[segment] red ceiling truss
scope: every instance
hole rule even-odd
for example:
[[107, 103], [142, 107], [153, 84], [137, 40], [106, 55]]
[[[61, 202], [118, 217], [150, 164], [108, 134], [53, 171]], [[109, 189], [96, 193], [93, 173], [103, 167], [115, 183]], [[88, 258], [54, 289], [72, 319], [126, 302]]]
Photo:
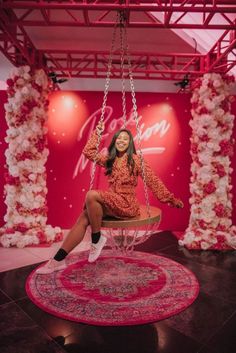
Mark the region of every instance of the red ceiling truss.
[[[38, 50], [34, 45], [27, 34], [25, 28], [34, 26], [49, 27], [57, 26], [98, 27], [114, 27], [117, 10], [125, 10], [127, 17], [127, 27], [140, 28], [159, 28], [224, 29], [224, 33], [207, 54], [187, 53], [161, 53], [131, 52], [132, 70], [135, 78], [146, 79], [178, 79], [188, 73], [191, 79], [210, 71], [226, 73], [236, 65], [236, 0], [156, 0], [138, 1], [126, 0], [122, 1], [76, 0], [65, 1], [61, 0], [55, 1], [40, 0], [36, 1], [7, 1], [2, 0], [0, 4], [0, 49], [11, 62], [16, 66], [26, 63], [33, 66], [55, 71], [58, 76], [81, 77], [106, 77], [107, 65], [109, 53], [108, 51], [43, 50]], [[112, 69], [112, 77], [120, 77], [120, 54], [115, 52]], [[187, 22], [186, 14], [200, 14], [198, 23]], [[142, 13], [142, 21], [138, 21], [134, 13]], [[163, 19], [161, 22], [153, 14], [160, 13]], [[185, 16], [185, 22], [180, 22]], [[217, 23], [214, 19], [217, 14]]]

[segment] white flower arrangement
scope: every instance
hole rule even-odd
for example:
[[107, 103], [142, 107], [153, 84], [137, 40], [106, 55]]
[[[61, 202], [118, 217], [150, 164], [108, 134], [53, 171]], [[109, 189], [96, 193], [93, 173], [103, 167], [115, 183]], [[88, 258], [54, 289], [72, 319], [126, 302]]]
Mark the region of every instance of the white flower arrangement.
[[0, 241], [3, 247], [17, 246], [21, 248], [31, 245], [37, 245], [43, 243], [51, 243], [62, 239], [62, 232], [60, 228], [47, 225], [47, 209], [46, 196], [47, 192], [46, 181], [46, 171], [45, 164], [47, 160], [49, 152], [47, 148], [47, 130], [44, 126], [47, 116], [48, 102], [47, 98], [49, 93], [47, 76], [43, 70], [37, 70], [32, 72], [30, 66], [23, 66], [18, 68], [14, 68], [10, 75], [10, 79], [7, 80], [8, 88], [8, 102], [5, 106], [8, 128], [5, 140], [9, 145], [5, 153], [7, 169], [6, 172], [6, 181], [4, 189], [7, 209], [4, 219], [5, 223], [4, 227], [0, 229]]
[[190, 186], [191, 197], [189, 201], [191, 206], [189, 224], [183, 236], [179, 241], [180, 246], [185, 246], [190, 249], [201, 249], [203, 250], [214, 249], [220, 250], [225, 249], [236, 248], [236, 227], [232, 225], [232, 192], [231, 177], [232, 169], [230, 165], [230, 158], [233, 152], [233, 146], [234, 142], [232, 139], [234, 116], [230, 113], [231, 101], [232, 97], [230, 95], [231, 84], [236, 80], [231, 76], [222, 77], [219, 73], [209, 73], [200, 78], [195, 81], [193, 93], [191, 100], [192, 106], [192, 118], [189, 124], [192, 128], [191, 145], [191, 154], [192, 158]]

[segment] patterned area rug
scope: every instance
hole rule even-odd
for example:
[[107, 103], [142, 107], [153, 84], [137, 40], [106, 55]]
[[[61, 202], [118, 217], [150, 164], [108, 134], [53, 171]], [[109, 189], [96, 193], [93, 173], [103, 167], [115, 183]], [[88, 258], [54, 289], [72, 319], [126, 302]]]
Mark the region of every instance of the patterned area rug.
[[135, 325], [158, 321], [176, 314], [188, 307], [197, 297], [199, 290], [199, 285], [193, 273], [179, 263], [164, 257], [135, 251], [130, 255], [115, 254], [111, 251], [102, 251], [102, 256], [94, 263], [87, 263], [88, 252], [69, 255], [67, 259], [68, 266], [65, 270], [46, 275], [37, 275], [34, 270], [27, 279], [26, 288], [29, 298], [42, 309], [56, 316], [66, 319], [83, 323], [108, 326], [127, 325]]

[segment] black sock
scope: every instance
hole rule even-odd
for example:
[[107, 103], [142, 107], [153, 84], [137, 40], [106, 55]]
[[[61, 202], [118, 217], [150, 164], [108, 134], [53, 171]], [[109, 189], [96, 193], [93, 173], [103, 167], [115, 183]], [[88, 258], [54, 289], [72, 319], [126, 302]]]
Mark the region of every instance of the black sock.
[[64, 249], [60, 248], [55, 255], [54, 258], [56, 261], [62, 261], [68, 254]]
[[101, 235], [101, 234], [100, 230], [99, 232], [93, 233], [91, 234], [92, 238], [92, 243], [96, 244], [96, 242], [97, 244], [99, 240]]

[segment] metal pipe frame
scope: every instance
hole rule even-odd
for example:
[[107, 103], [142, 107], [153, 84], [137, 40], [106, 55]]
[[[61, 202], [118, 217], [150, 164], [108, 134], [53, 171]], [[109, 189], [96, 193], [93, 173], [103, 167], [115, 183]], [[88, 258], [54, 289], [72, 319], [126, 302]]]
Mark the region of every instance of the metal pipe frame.
[[[236, 5], [234, 0], [206, 0], [202, 3], [197, 0], [145, 0], [141, 1], [133, 0], [118, 0], [114, 1], [100, 0], [64, 0], [51, 1], [43, 0], [37, 1], [5, 0], [1, 1], [0, 9], [5, 10], [21, 10], [21, 14], [13, 20], [13, 24], [27, 26], [47, 26], [106, 27], [113, 27], [115, 23], [115, 19], [107, 19], [108, 15], [119, 10], [125, 10], [127, 14], [127, 27], [152, 28], [176, 28], [221, 29], [236, 29], [236, 23], [230, 18], [229, 14], [235, 14], [236, 10]], [[191, 23], [181, 23], [180, 20], [188, 13], [196, 13], [201, 14], [201, 18], [200, 23], [195, 24]], [[133, 12], [143, 12], [147, 21], [137, 21], [132, 18]], [[164, 21], [160, 22], [152, 13], [164, 13]], [[55, 19], [54, 11], [61, 12], [63, 19]], [[176, 20], [172, 18], [173, 13], [180, 14]], [[216, 14], [222, 15], [217, 18], [217, 23], [213, 20]], [[38, 19], [31, 19], [35, 12]]]
[[[160, 9], [168, 6], [168, 12], [173, 6], [184, 7], [190, 12], [194, 9], [199, 9], [212, 15], [211, 8], [217, 12], [226, 7], [231, 10], [235, 0], [205, 0], [203, 5], [194, 0], [160, 0], [154, 1], [148, 0], [148, 5], [143, 1], [137, 5], [138, 1], [124, 1], [122, 6], [119, 1], [67, 1], [19, 1], [1, 1], [0, 6], [0, 49], [15, 67], [26, 64], [36, 68], [43, 68], [46, 72], [53, 71], [60, 77], [106, 78], [106, 74], [109, 51], [103, 51], [47, 50], [38, 50], [33, 44], [26, 32], [24, 26], [24, 19], [35, 9], [40, 10], [44, 19], [44, 25], [50, 26], [51, 17], [53, 9], [60, 8], [64, 11], [70, 11], [71, 8], [82, 9], [86, 25], [90, 27], [89, 11], [101, 9], [106, 12], [100, 16], [101, 21], [107, 12], [123, 8], [127, 9], [130, 15], [131, 11], [148, 11], [149, 17], [153, 18], [149, 11], [153, 7]], [[227, 29], [207, 54], [183, 53], [165, 53], [131, 52], [131, 59], [132, 71], [135, 79], [175, 80], [179, 80], [189, 73], [189, 80], [208, 72], [228, 73], [236, 64], [236, 36], [235, 23], [230, 22], [231, 29]], [[111, 78], [120, 78], [120, 53], [114, 53], [111, 74]], [[25, 9], [26, 13], [19, 18], [13, 10], [17, 8]], [[209, 26], [209, 21], [205, 16], [205, 24]], [[125, 74], [129, 73], [126, 68]], [[236, 10], [236, 5], [232, 8]], [[168, 16], [170, 20], [170, 11]]]

